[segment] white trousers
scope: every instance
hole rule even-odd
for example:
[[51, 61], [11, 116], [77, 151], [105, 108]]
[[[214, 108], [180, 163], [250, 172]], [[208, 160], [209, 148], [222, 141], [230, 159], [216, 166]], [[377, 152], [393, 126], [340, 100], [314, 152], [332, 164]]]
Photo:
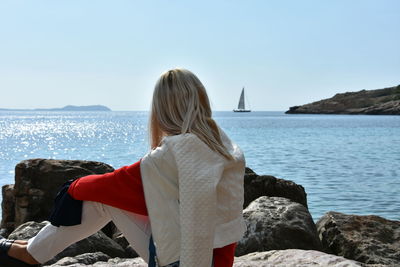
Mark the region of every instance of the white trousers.
[[42, 228], [38, 234], [29, 240], [27, 249], [31, 256], [40, 263], [44, 263], [50, 260], [59, 253], [72, 244], [77, 242], [95, 233], [101, 229], [112, 220], [116, 226], [123, 234], [132, 247], [139, 255], [142, 259], [148, 262], [149, 254], [149, 241], [151, 234], [151, 228], [148, 216], [144, 216], [109, 206], [98, 202], [84, 201], [82, 211], [82, 220], [81, 224], [73, 226], [63, 226], [57, 227], [49, 224]]

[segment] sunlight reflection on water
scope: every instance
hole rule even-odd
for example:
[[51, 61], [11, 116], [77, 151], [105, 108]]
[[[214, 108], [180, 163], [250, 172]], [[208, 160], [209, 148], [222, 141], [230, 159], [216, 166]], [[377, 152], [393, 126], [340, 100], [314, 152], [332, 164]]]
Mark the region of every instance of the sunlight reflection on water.
[[[358, 214], [374, 214], [393, 219], [400, 219], [400, 155], [400, 116], [357, 116], [335, 115], [285, 115], [281, 112], [253, 112], [249, 114], [239, 114], [231, 112], [215, 112], [215, 119], [228, 134], [245, 152], [247, 165], [259, 174], [266, 174], [293, 181], [304, 186], [308, 195], [309, 208], [315, 220], [329, 210]], [[14, 166], [23, 159], [38, 158], [72, 159], [102, 161], [116, 168], [133, 163], [139, 159], [148, 151], [147, 132], [147, 112], [0, 112], [0, 181], [2, 185], [14, 182]]]

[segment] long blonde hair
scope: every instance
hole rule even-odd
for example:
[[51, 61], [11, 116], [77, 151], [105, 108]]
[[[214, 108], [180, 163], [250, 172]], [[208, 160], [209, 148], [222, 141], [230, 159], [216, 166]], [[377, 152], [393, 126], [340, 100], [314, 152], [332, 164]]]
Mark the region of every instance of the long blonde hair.
[[223, 144], [219, 130], [215, 121], [211, 118], [212, 114], [208, 97], [205, 88], [199, 79], [191, 72], [185, 69], [176, 68], [163, 73], [157, 82], [154, 89], [150, 119], [149, 128], [150, 141], [152, 149], [160, 145], [162, 138], [166, 135], [175, 135], [187, 133], [193, 133], [213, 150], [225, 157], [227, 159], [232, 159], [232, 157]]

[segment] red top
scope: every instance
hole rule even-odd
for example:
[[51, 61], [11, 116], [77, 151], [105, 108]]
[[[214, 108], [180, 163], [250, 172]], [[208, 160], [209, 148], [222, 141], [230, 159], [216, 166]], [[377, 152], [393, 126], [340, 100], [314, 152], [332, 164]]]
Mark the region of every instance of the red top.
[[[94, 201], [142, 215], [148, 216], [144, 194], [140, 169], [140, 161], [139, 161], [129, 166], [126, 166], [109, 173], [98, 175], [89, 175], [76, 180], [69, 187], [68, 192], [73, 198], [79, 200]], [[232, 267], [233, 265], [236, 243], [234, 243], [221, 248], [217, 248], [213, 249], [214, 267]]]

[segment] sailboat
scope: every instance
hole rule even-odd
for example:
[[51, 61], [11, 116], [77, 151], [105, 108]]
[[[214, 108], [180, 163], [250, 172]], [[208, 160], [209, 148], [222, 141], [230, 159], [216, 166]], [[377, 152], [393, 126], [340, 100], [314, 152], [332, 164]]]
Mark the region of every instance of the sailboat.
[[244, 88], [243, 86], [239, 101], [238, 106], [238, 108], [233, 110], [235, 112], [251, 112], [251, 110], [250, 109], [246, 109], [245, 106], [245, 99], [244, 92]]

